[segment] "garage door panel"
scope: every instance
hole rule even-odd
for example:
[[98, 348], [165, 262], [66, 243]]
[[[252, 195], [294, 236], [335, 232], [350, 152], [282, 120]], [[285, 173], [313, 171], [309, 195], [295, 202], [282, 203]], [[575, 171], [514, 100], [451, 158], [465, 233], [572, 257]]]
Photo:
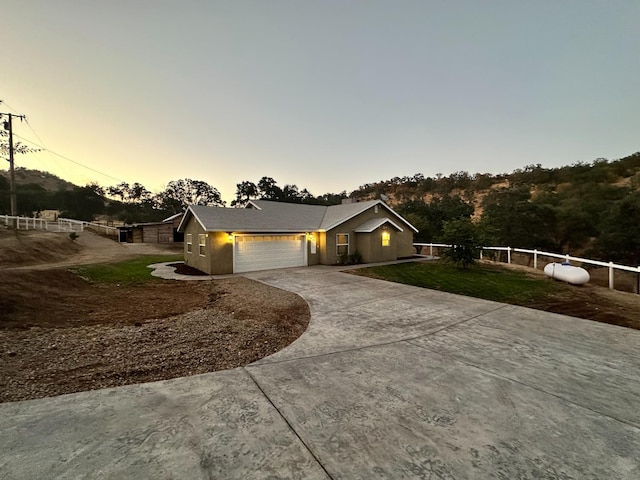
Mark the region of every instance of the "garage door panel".
[[258, 235], [256, 236], [237, 236], [234, 248], [235, 273], [277, 268], [305, 266], [305, 235]]

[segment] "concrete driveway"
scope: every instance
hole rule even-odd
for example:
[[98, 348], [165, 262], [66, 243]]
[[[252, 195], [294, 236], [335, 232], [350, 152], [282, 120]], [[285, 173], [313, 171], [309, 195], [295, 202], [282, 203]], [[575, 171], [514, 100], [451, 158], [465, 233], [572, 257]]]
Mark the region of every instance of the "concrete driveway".
[[301, 294], [311, 305], [312, 319], [308, 332], [286, 349], [245, 368], [165, 381], [0, 405], [0, 479], [100, 478], [173, 479], [402, 479], [639, 479], [640, 475], [640, 331], [340, 273], [329, 266], [252, 273], [246, 276]]

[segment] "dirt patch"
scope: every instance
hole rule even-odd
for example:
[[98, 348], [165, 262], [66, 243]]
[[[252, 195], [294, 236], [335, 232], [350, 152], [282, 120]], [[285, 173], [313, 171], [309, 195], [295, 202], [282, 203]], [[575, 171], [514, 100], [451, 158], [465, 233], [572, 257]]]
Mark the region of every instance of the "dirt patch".
[[180, 377], [242, 366], [281, 350], [305, 331], [310, 317], [308, 305], [297, 295], [240, 277], [206, 282], [181, 282], [159, 281], [140, 287], [118, 287], [114, 285], [93, 285], [65, 270], [47, 271], [12, 271], [11, 281], [4, 276], [0, 282], [2, 320], [0, 332], [0, 353], [2, 360], [0, 375], [0, 402], [24, 400], [94, 389]]
[[[527, 304], [523, 306], [537, 309], [631, 328], [640, 329], [640, 295], [610, 289], [593, 283], [579, 286], [570, 286], [563, 292], [555, 295], [540, 302]], [[549, 279], [542, 271], [515, 264], [506, 264], [499, 264], [505, 268], [521, 271], [535, 277]]]
[[0, 227], [0, 267], [7, 267], [51, 263], [65, 259], [80, 252], [83, 247], [77, 242], [73, 241], [67, 233], [42, 232], [33, 230], [29, 231], [11, 230]]

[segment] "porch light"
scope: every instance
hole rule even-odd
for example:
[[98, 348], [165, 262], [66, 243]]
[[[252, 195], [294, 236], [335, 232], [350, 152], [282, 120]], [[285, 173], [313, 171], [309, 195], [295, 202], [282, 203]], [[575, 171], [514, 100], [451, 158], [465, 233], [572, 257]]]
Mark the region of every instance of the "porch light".
[[227, 238], [229, 242], [233, 242], [233, 240], [234, 238], [232, 233], [230, 231]]
[[307, 233], [306, 236], [308, 241], [313, 241], [314, 239], [315, 238], [313, 233]]

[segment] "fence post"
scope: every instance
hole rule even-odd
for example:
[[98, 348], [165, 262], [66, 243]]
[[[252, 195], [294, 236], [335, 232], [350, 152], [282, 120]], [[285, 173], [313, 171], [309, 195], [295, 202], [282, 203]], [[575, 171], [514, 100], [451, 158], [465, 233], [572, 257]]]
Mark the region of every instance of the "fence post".
[[610, 289], [614, 289], [614, 273], [613, 262], [609, 262], [609, 287]]
[[483, 260], [483, 251], [484, 250], [480, 249], [479, 259], [482, 260]]
[[511, 247], [507, 247], [507, 263], [510, 264], [511, 264]]
[[430, 244], [429, 246], [430, 256], [433, 256], [433, 244]]
[[537, 254], [537, 249], [534, 249], [534, 269], [537, 269], [537, 259], [538, 261]]
[[570, 255], [568, 254], [566, 254], [565, 258], [565, 262], [568, 263], [569, 263], [569, 259]]

